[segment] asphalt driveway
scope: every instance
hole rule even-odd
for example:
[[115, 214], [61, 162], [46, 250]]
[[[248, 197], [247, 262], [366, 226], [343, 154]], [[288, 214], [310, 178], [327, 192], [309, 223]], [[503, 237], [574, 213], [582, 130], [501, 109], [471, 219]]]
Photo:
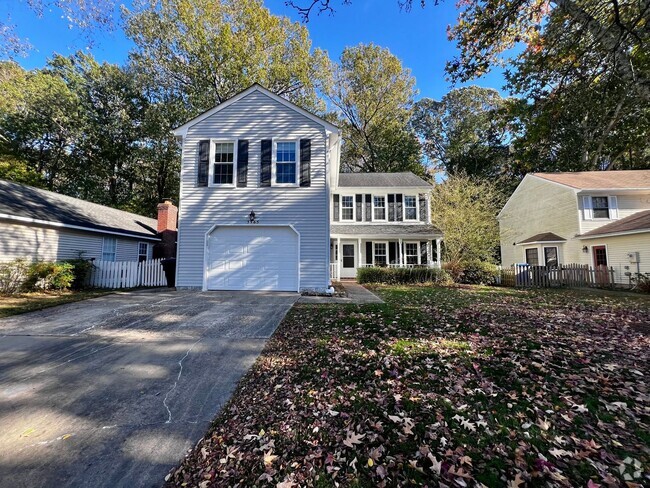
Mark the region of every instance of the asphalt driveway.
[[290, 293], [218, 292], [142, 292], [112, 295], [0, 320], [0, 486], [92, 486], [121, 487], [160, 486], [166, 474], [202, 436], [221, 406], [228, 400], [238, 381], [255, 360], [269, 337], [299, 295]]

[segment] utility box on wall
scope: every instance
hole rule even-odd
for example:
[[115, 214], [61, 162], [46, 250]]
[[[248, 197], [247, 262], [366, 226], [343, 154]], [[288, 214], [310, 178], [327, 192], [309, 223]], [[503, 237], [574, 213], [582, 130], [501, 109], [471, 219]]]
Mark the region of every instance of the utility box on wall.
[[629, 252], [627, 254], [629, 262], [630, 263], [638, 263], [639, 261], [639, 252]]

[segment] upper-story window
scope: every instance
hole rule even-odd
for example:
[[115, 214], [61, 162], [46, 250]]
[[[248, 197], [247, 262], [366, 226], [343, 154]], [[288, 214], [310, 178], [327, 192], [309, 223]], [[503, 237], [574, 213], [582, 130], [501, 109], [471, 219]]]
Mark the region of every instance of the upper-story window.
[[231, 141], [214, 142], [212, 173], [212, 181], [213, 185], [234, 186], [235, 162], [235, 143]]
[[386, 220], [386, 196], [373, 196], [373, 220], [381, 221]]
[[283, 141], [276, 143], [274, 184], [279, 185], [285, 185], [289, 186], [297, 184], [297, 172], [296, 141]]
[[608, 197], [604, 196], [597, 197], [592, 197], [593, 218], [610, 219], [609, 205], [609, 201]]
[[354, 196], [341, 196], [341, 220], [346, 221], [354, 221]]
[[416, 196], [408, 195], [404, 195], [404, 220], [409, 221], [414, 221], [418, 220], [417, 209], [418, 200]]

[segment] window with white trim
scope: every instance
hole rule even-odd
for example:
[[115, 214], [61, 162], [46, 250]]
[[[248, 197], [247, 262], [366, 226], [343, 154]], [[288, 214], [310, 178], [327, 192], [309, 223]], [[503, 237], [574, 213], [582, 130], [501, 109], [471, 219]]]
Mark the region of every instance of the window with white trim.
[[592, 202], [592, 210], [594, 219], [610, 219], [609, 202], [609, 198], [606, 196], [591, 196]]
[[146, 261], [148, 258], [149, 244], [145, 242], [139, 242], [138, 245], [138, 262]]
[[285, 185], [289, 186], [297, 184], [297, 155], [296, 142], [294, 141], [283, 141], [276, 143], [275, 154], [275, 168], [274, 184], [279, 185]]
[[354, 196], [341, 196], [341, 221], [354, 221]]
[[114, 262], [116, 261], [116, 257], [117, 239], [113, 237], [104, 237], [102, 244], [102, 261], [107, 261]]
[[526, 263], [532, 266], [538, 266], [539, 264], [538, 248], [528, 248], [526, 249], [525, 250], [525, 257]]
[[387, 263], [387, 247], [388, 249], [387, 243], [383, 242], [374, 242], [373, 245], [373, 266], [385, 266]]
[[417, 211], [418, 200], [416, 196], [408, 195], [404, 195], [404, 221], [414, 221], [418, 220], [418, 216]]
[[373, 220], [380, 221], [386, 220], [386, 196], [373, 196]]
[[420, 246], [418, 242], [406, 242], [405, 245], [405, 260], [406, 264], [413, 265], [420, 264], [419, 259], [420, 261], [420, 250], [419, 246]]
[[213, 147], [211, 171], [212, 175], [211, 180], [213, 185], [220, 186], [234, 186], [235, 162], [235, 145], [234, 141], [214, 141]]
[[544, 252], [545, 266], [552, 268], [557, 268], [558, 264], [558, 248], [555, 246], [552, 246], [543, 248]]

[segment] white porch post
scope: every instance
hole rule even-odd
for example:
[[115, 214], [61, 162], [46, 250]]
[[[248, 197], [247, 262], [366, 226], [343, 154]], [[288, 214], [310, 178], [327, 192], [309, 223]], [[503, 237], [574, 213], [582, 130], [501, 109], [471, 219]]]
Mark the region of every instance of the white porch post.
[[362, 249], [361, 238], [358, 238], [358, 251], [357, 264], [357, 268], [361, 267], [362, 262], [361, 259], [361, 251]]
[[335, 255], [337, 259], [336, 258], [337, 266], [337, 271], [338, 279], [341, 280], [341, 265], [342, 257], [340, 243], [340, 238], [337, 238], [336, 243]]
[[432, 259], [432, 241], [427, 239], [426, 243], [427, 253], [427, 267], [431, 267], [433, 262]]
[[403, 263], [402, 244], [402, 240], [400, 237], [398, 240], [398, 263], [400, 267], [403, 267], [404, 263]]
[[440, 268], [441, 266], [441, 241], [440, 239], [436, 239], [437, 257], [437, 263]]

